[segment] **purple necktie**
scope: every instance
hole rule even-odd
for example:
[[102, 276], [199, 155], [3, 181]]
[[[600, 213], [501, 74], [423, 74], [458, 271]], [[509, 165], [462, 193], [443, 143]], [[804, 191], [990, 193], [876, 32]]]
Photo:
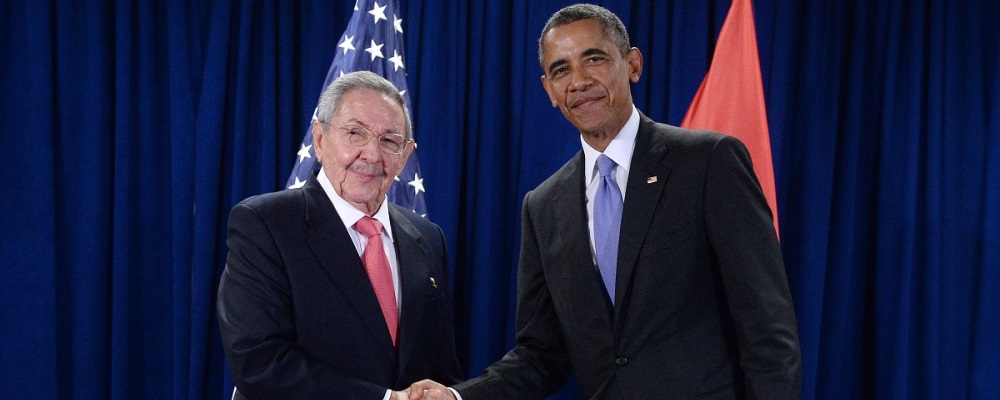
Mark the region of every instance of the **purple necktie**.
[[621, 192], [616, 182], [614, 171], [616, 166], [615, 162], [602, 153], [597, 160], [597, 166], [600, 176], [600, 181], [596, 192], [593, 214], [595, 251], [598, 267], [603, 281], [613, 305], [615, 299], [615, 287], [617, 267], [617, 257], [623, 205], [623, 200]]

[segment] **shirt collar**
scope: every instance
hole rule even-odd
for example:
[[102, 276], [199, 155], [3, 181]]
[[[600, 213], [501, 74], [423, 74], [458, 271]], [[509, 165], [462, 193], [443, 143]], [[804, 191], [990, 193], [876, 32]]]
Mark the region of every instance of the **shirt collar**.
[[[355, 207], [342, 198], [336, 191], [332, 185], [323, 168], [320, 169], [317, 179], [334, 206], [342, 221], [347, 229], [355, 229], [354, 226], [366, 214]], [[383, 225], [383, 229], [391, 242], [393, 238], [390, 220], [388, 212], [387, 197], [384, 196], [377, 212], [372, 217], [379, 221]]]
[[610, 158], [620, 167], [627, 171], [630, 169], [630, 164], [633, 153], [639, 125], [639, 113], [633, 104], [632, 113], [626, 123], [607, 147], [603, 153], [598, 151], [592, 147], [580, 136], [585, 160], [584, 160], [586, 183], [591, 182], [594, 177], [597, 158], [602, 154], [606, 155]]

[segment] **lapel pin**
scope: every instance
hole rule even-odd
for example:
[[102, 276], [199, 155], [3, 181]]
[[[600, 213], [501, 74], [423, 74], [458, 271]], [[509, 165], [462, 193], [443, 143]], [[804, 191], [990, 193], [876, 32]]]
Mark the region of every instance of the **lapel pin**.
[[647, 184], [649, 184], [657, 182], [657, 176], [652, 176], [647, 178]]
[[439, 288], [438, 287], [434, 278], [432, 277], [430, 277], [430, 281], [433, 288], [435, 289]]

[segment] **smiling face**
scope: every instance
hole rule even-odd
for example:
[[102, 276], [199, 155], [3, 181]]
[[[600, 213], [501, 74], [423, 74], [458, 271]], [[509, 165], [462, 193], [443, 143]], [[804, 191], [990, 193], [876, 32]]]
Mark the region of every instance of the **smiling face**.
[[541, 79], [544, 87], [554, 107], [559, 107], [566, 119], [581, 131], [585, 140], [601, 152], [627, 121], [632, 111], [632, 101], [629, 82], [637, 82], [641, 73], [642, 58], [638, 50], [633, 48], [623, 55], [604, 32], [599, 22], [593, 19], [584, 19], [554, 27], [543, 36], [543, 66], [545, 74]]
[[315, 153], [334, 189], [343, 199], [368, 215], [372, 215], [376, 212], [395, 177], [402, 169], [414, 145], [409, 142], [402, 154], [391, 154], [380, 150], [378, 138], [371, 138], [364, 146], [357, 146], [351, 143], [347, 131], [337, 126], [360, 125], [377, 135], [392, 133], [406, 134], [405, 119], [401, 106], [377, 92], [369, 89], [353, 89], [343, 94], [332, 118], [328, 121], [313, 123]]

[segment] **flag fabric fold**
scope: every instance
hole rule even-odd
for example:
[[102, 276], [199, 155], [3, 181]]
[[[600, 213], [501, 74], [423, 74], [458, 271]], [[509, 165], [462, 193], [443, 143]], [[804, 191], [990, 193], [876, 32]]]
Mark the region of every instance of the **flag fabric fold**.
[[776, 194], [770, 141], [752, 6], [751, 0], [734, 0], [720, 32], [709, 70], [697, 92], [682, 123], [682, 127], [717, 131], [739, 138], [748, 147], [757, 176], [772, 213], [775, 230], [778, 231], [778, 220]]
[[[323, 85], [324, 90], [332, 81], [349, 72], [365, 70], [371, 71], [391, 81], [402, 94], [408, 106], [412, 105], [407, 89], [403, 39], [403, 20], [398, 0], [371, 1], [367, 0], [356, 0], [354, 11], [346, 29], [337, 42], [335, 55]], [[387, 194], [390, 201], [426, 217], [425, 193], [417, 153], [415, 149]], [[300, 188], [313, 172], [320, 168], [312, 148], [312, 123], [309, 124], [298, 152], [295, 165], [286, 184], [286, 188]], [[312, 121], [316, 119], [314, 111]]]

